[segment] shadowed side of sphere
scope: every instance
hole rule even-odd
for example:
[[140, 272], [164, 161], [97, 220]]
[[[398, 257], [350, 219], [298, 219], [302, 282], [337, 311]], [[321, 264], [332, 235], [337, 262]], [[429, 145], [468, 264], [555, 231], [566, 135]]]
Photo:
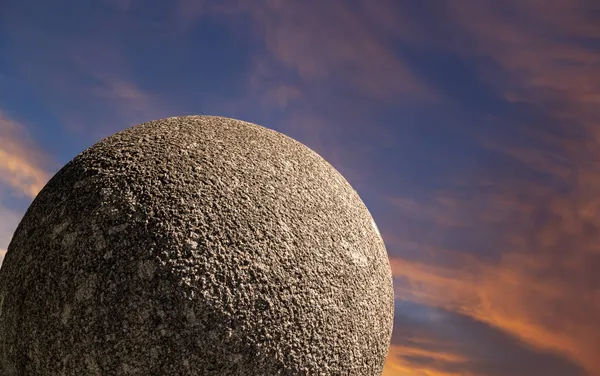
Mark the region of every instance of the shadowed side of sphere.
[[249, 123], [220, 117], [192, 116], [157, 120], [132, 127], [100, 141], [63, 167], [37, 196], [17, 228], [0, 271], [0, 373], [4, 375], [150, 375], [259, 375], [318, 374], [381, 375], [389, 345], [393, 319], [393, 287], [385, 246], [366, 207], [348, 183], [331, 165], [305, 146], [277, 132]]

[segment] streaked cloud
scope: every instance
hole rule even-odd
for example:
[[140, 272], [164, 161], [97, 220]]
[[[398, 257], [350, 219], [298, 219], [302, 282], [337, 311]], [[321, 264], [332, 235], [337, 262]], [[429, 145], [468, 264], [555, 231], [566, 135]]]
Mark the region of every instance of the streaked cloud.
[[[60, 122], [64, 133], [89, 138], [88, 142], [95, 141], [126, 127], [157, 118], [174, 115], [169, 111], [169, 101], [156, 94], [150, 89], [142, 88], [136, 80], [127, 46], [123, 45], [122, 35], [136, 36], [144, 31], [158, 33], [151, 26], [127, 17], [126, 13], [136, 2], [110, 1], [106, 3], [98, 1], [89, 9], [80, 6], [79, 11], [90, 12], [81, 19], [65, 17], [42, 5], [32, 10], [24, 6], [13, 6], [5, 20], [14, 44], [10, 58], [15, 62], [15, 74], [19, 74], [24, 82], [32, 86], [36, 95], [46, 97], [46, 107]], [[107, 23], [112, 27], [98, 27], [99, 32], [90, 30], [82, 19], [95, 24]], [[54, 26], [48, 31], [35, 21], [42, 20]], [[109, 5], [112, 11], [108, 12], [105, 5]]]
[[169, 115], [166, 109], [168, 105], [157, 96], [149, 91], [144, 90], [131, 79], [131, 75], [128, 70], [126, 61], [117, 48], [104, 42], [93, 41], [89, 46], [84, 38], [80, 42], [64, 46], [68, 59], [67, 64], [77, 74], [77, 78], [66, 69], [61, 72], [57, 72], [57, 77], [63, 76], [65, 81], [70, 83], [66, 90], [79, 93], [78, 101], [82, 104], [87, 111], [61, 106], [60, 115], [66, 127], [83, 135], [92, 131], [95, 140], [109, 135], [126, 127]]
[[[516, 179], [510, 175], [487, 176], [494, 183], [487, 189], [474, 183], [464, 195], [457, 193], [453, 205], [436, 205], [435, 198], [421, 204], [422, 210], [409, 205], [412, 211], [420, 214], [416, 223], [425, 228], [430, 226], [435, 235], [431, 237], [417, 232], [406, 232], [401, 236], [384, 236], [396, 257], [391, 261], [394, 274], [397, 298], [408, 300], [458, 313], [496, 328], [539, 350], [554, 353], [581, 365], [592, 375], [600, 370], [596, 355], [600, 345], [595, 334], [600, 330], [596, 317], [600, 314], [600, 295], [595, 287], [600, 282], [596, 274], [599, 258], [597, 235], [600, 224], [595, 216], [597, 199], [590, 199], [574, 190], [572, 194], [547, 184], [539, 186], [533, 181]], [[412, 220], [411, 216], [396, 223], [401, 228]], [[446, 191], [443, 195], [447, 201], [451, 195]], [[401, 210], [397, 214], [399, 219], [404, 216]]]
[[506, 332], [490, 325], [476, 320], [471, 317], [447, 310], [405, 300], [398, 300], [396, 306], [395, 329], [385, 374], [394, 375], [411, 375], [448, 376], [452, 375], [529, 376], [533, 374], [582, 376], [586, 373], [577, 364], [549, 352], [539, 351]]
[[[447, 309], [486, 323], [505, 332], [538, 349], [560, 354], [584, 366], [590, 373], [596, 370], [595, 352], [596, 340], [591, 334], [597, 330], [597, 324], [592, 320], [599, 311], [595, 303], [579, 298], [565, 298], [566, 290], [557, 280], [541, 281], [533, 276], [532, 270], [524, 272], [514, 268], [518, 260], [498, 267], [480, 265], [476, 267], [471, 266], [465, 271], [395, 259], [393, 263], [394, 274], [399, 278], [396, 291], [398, 296], [435, 307]], [[546, 307], [556, 307], [562, 304], [576, 304], [570, 308], [548, 312]], [[576, 316], [584, 319], [578, 322]], [[588, 308], [592, 311], [581, 311]]]
[[[270, 69], [270, 77], [264, 77], [264, 68], [249, 74], [256, 87], [271, 92], [273, 83], [280, 87], [282, 80], [292, 82], [305, 90], [314, 90], [322, 84], [335, 85], [336, 90], [344, 89], [352, 91], [355, 96], [389, 100], [396, 94], [404, 94], [414, 98], [436, 98], [435, 90], [416, 77], [411, 70], [395, 52], [389, 42], [381, 33], [382, 29], [380, 23], [362, 16], [362, 8], [346, 1], [337, 0], [304, 2], [300, 3], [263, 0], [257, 2], [242, 0], [192, 2], [187, 0], [180, 0], [177, 13], [183, 22], [200, 22], [203, 16], [216, 15], [236, 20], [243, 16], [251, 21], [251, 27], [258, 40], [263, 42], [264, 54], [257, 53], [254, 58], [260, 63], [257, 68], [264, 67], [266, 58]], [[273, 74], [278, 76], [274, 83]]]
[[522, 117], [515, 117], [508, 111], [481, 117], [476, 126], [465, 125], [474, 146], [480, 148], [477, 161], [467, 169], [455, 170], [453, 180], [446, 181], [443, 188], [425, 192], [418, 198], [399, 195], [387, 200], [395, 209], [383, 234], [396, 257], [392, 259], [398, 297], [466, 316], [504, 332], [538, 351], [551, 353], [580, 365], [590, 375], [600, 373], [600, 365], [596, 355], [600, 350], [598, 316], [600, 312], [599, 279], [596, 272], [600, 262], [598, 240], [600, 225], [598, 217], [600, 179], [598, 138], [600, 117], [596, 107], [600, 96], [600, 55], [591, 43], [600, 41], [595, 11], [600, 10], [594, 1], [505, 1], [465, 1], [460, 3], [444, 1], [428, 15], [418, 14], [400, 5], [389, 9], [395, 15], [404, 9], [417, 20], [394, 29], [398, 38], [423, 17], [440, 20], [437, 26], [425, 31], [412, 41], [407, 35], [404, 41], [471, 59], [477, 76], [510, 106], [505, 109], [519, 112]]
[[8, 185], [16, 192], [31, 198], [35, 197], [39, 191], [45, 184], [49, 178], [48, 174], [45, 169], [44, 163], [46, 158], [44, 154], [28, 135], [25, 126], [8, 117], [8, 115], [0, 109], [0, 138], [2, 141], [0, 144], [0, 181]]

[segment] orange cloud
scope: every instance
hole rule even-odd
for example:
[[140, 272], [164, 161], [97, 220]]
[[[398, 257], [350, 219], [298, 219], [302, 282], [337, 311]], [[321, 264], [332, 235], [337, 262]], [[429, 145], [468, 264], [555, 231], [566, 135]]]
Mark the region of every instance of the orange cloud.
[[[453, 372], [436, 369], [432, 367], [422, 366], [424, 365], [417, 366], [410, 364], [406, 364], [401, 362], [397, 363], [392, 361], [393, 362], [387, 362], [383, 371], [382, 376], [473, 376], [476, 374], [461, 372]], [[389, 351], [392, 355], [394, 351], [394, 346]]]
[[388, 358], [381, 376], [469, 376], [474, 374], [463, 371], [459, 372], [445, 371], [441, 369], [423, 364], [417, 364], [405, 360], [404, 357], [410, 356], [427, 358], [431, 363], [442, 360], [446, 363], [455, 363], [460, 364], [469, 360], [462, 354], [446, 353], [424, 349], [417, 346], [396, 345], [392, 344], [390, 348]]
[[[596, 319], [600, 311], [600, 295], [594, 287], [596, 282], [589, 275], [597, 265], [594, 261], [598, 254], [596, 241], [583, 235], [584, 226], [581, 216], [572, 211], [567, 200], [557, 198], [548, 205], [549, 212], [554, 215], [561, 215], [565, 220], [537, 227], [533, 225], [518, 227], [527, 221], [517, 222], [517, 227], [508, 227], [506, 234], [506, 241], [497, 261], [484, 260], [464, 252], [443, 250], [420, 242], [420, 246], [428, 249], [430, 256], [419, 260], [412, 260], [395, 257], [390, 260], [396, 281], [396, 297], [450, 310], [468, 316], [502, 330], [537, 348], [563, 355], [580, 364], [593, 374], [599, 373], [600, 367], [596, 355], [600, 349], [597, 337], [600, 327]], [[474, 216], [471, 228], [473, 232], [495, 224], [492, 222], [479, 222], [480, 217]], [[453, 227], [438, 226], [436, 230], [445, 233]], [[401, 239], [396, 246], [401, 247]], [[600, 224], [596, 218], [597, 229]]]
[[34, 143], [27, 137], [25, 127], [21, 124], [9, 118], [0, 109], [0, 137], [3, 141], [0, 144], [0, 181], [5, 183], [16, 191], [31, 198], [35, 197], [50, 177], [43, 167], [44, 155]]

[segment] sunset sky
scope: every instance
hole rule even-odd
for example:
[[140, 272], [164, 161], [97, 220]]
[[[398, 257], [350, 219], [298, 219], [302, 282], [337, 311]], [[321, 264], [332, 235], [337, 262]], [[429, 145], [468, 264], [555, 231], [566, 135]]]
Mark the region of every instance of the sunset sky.
[[393, 272], [396, 296], [394, 335], [383, 376], [600, 376], [600, 41], [600, 0], [85, 0], [0, 0], [0, 260], [6, 251], [13, 232], [32, 199], [58, 169], [84, 149], [112, 133], [144, 121], [177, 115], [204, 114], [234, 117], [275, 129], [308, 145], [336, 167], [356, 189], [372, 213], [386, 243]]

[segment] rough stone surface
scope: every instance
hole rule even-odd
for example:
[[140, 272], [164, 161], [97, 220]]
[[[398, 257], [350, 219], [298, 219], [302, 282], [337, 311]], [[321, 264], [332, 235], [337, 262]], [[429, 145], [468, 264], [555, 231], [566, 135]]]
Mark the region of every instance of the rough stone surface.
[[194, 116], [158, 120], [132, 127], [97, 143], [63, 167], [34, 200], [16, 231], [0, 272], [0, 375], [380, 375], [389, 346], [393, 320], [393, 293], [391, 273], [385, 246], [366, 207], [348, 183], [331, 165], [305, 146], [277, 132], [250, 123], [218, 117]]

